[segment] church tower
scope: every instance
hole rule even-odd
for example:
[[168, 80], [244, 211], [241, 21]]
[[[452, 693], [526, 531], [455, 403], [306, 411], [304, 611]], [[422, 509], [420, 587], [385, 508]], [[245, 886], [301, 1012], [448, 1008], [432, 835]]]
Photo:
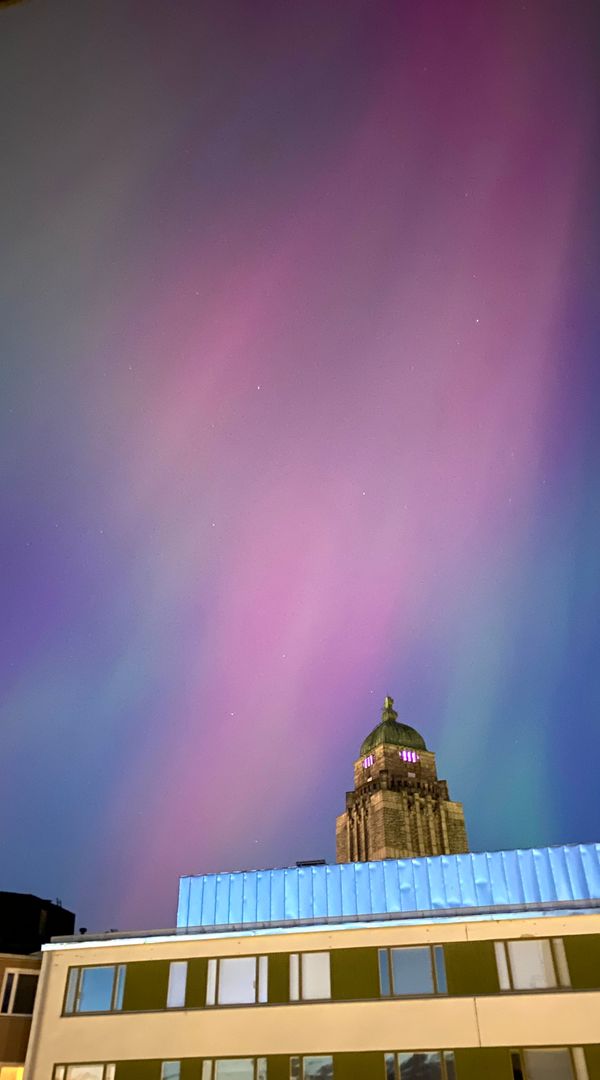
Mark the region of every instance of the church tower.
[[446, 780], [438, 780], [434, 753], [428, 750], [422, 737], [414, 728], [398, 722], [392, 698], [386, 696], [381, 721], [367, 737], [361, 746], [359, 759], [354, 763], [354, 791], [346, 793], [346, 811], [336, 819], [336, 859], [338, 863], [459, 853], [469, 851], [462, 804], [450, 800]]

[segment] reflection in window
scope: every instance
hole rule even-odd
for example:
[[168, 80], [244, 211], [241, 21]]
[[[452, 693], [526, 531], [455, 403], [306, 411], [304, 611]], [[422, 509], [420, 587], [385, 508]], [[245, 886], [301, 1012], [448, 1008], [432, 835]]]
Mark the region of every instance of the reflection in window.
[[161, 1067], [161, 1080], [180, 1080], [181, 1068], [180, 1061], [176, 1061], [163, 1061]]
[[503, 990], [517, 989], [522, 990], [551, 988], [570, 985], [569, 973], [562, 939], [528, 939], [494, 943], [500, 987]]
[[417, 1051], [390, 1053], [385, 1053], [385, 1070], [386, 1080], [455, 1080], [455, 1066], [453, 1050], [443, 1051]]
[[184, 961], [182, 962], [171, 962], [169, 968], [169, 976], [167, 996], [167, 1007], [172, 1008], [185, 1007], [185, 1000], [188, 962]]
[[420, 946], [386, 949], [379, 949], [380, 988], [382, 996], [428, 995], [447, 992], [443, 946]]
[[13, 971], [6, 971], [0, 1002], [0, 1013], [5, 1014], [32, 1015], [39, 976], [39, 972]]
[[65, 1013], [81, 1013], [114, 1011], [122, 1008], [125, 973], [125, 965], [73, 968], [69, 970], [65, 1003]]
[[304, 1056], [306, 1057], [295, 1056], [290, 1059], [290, 1074], [291, 1080], [333, 1080], [333, 1057], [330, 1055], [322, 1055], [318, 1056]]
[[91, 1065], [68, 1065], [70, 1066], [59, 1065], [55, 1066], [53, 1080], [114, 1080], [115, 1074], [115, 1064], [93, 1064]]
[[561, 1049], [526, 1050], [521, 1054], [524, 1066], [524, 1073], [526, 1080], [573, 1080], [573, 1072], [571, 1054], [567, 1048]]
[[246, 1004], [263, 1003], [267, 1001], [267, 971], [268, 957], [237, 957], [209, 960], [208, 964], [206, 1005]]
[[330, 958], [329, 952], [308, 953], [290, 954], [290, 1000], [323, 1000], [331, 998]]
[[204, 1059], [202, 1067], [201, 1080], [267, 1080], [267, 1059], [263, 1057], [256, 1059], [241, 1058], [233, 1059], [219, 1059], [214, 1061], [210, 1059]]

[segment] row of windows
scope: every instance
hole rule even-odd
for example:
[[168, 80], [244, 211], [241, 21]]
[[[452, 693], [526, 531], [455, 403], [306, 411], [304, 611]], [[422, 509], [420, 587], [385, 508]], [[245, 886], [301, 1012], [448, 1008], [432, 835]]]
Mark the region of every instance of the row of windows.
[[20, 970], [6, 970], [0, 996], [0, 1013], [15, 1015], [32, 1015], [38, 981], [39, 973]]
[[[233, 957], [207, 960], [202, 976], [203, 986], [201, 1005], [212, 1006], [258, 1004], [269, 1002], [270, 965], [284, 960], [287, 966], [285, 994], [277, 1000], [302, 1001], [329, 1000], [332, 996], [331, 963], [336, 954], [327, 952], [307, 952], [292, 955]], [[190, 1008], [188, 997], [189, 966], [194, 961], [173, 961], [168, 966], [168, 982], [160, 1000], [153, 1006], [124, 1004], [124, 994], [129, 972], [141, 965], [107, 965], [69, 969], [64, 1008], [66, 1014], [118, 1011], [124, 1008]], [[500, 990], [536, 990], [570, 986], [570, 977], [563, 939], [529, 939], [495, 943], [492, 961], [495, 968], [496, 987]], [[444, 945], [386, 948], [378, 950], [378, 986], [375, 992], [380, 996], [419, 996], [449, 993]], [[356, 949], [352, 960], [359, 961], [366, 950]]]
[[[590, 1080], [582, 1047], [513, 1050], [508, 1052], [513, 1080]], [[372, 1075], [383, 1080], [457, 1080], [457, 1070], [454, 1051], [450, 1050], [414, 1051], [392, 1051], [376, 1056], [380, 1063]], [[269, 1057], [253, 1058], [205, 1059], [185, 1063], [195, 1065], [194, 1076], [200, 1080], [269, 1080]], [[290, 1056], [286, 1073], [290, 1080], [336, 1080], [335, 1055]], [[119, 1065], [113, 1064], [56, 1065], [54, 1069], [53, 1080], [119, 1080]], [[181, 1080], [183, 1061], [162, 1061], [158, 1075], [161, 1080]]]

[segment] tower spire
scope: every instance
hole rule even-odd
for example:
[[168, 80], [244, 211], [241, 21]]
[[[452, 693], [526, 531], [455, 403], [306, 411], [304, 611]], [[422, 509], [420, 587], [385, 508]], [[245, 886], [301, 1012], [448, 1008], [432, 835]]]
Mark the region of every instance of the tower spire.
[[393, 707], [394, 699], [389, 695], [384, 698], [384, 706], [382, 712], [382, 721], [392, 720], [397, 722], [398, 714]]

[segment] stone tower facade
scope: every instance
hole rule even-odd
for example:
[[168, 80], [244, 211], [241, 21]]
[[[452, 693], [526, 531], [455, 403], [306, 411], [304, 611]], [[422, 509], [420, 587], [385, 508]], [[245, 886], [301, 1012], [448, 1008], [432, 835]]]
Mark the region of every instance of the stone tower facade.
[[359, 758], [354, 765], [354, 790], [346, 793], [346, 810], [336, 821], [336, 858], [338, 863], [459, 853], [469, 851], [462, 804], [450, 800], [446, 780], [438, 780], [434, 753], [427, 749], [424, 740], [414, 728], [397, 722], [397, 714], [393, 708], [393, 699], [386, 697], [381, 722], [363, 742]]

